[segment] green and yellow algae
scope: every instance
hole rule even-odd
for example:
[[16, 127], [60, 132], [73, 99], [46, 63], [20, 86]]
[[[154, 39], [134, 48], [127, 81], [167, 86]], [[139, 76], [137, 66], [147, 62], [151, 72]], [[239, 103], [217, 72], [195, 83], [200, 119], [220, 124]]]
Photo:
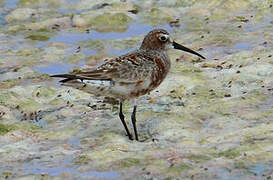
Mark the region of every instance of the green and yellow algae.
[[88, 25], [93, 29], [97, 31], [105, 32], [114, 31], [121, 32], [125, 31], [133, 20], [131, 17], [123, 13], [105, 13], [95, 16], [91, 14], [84, 14], [83, 13], [82, 18], [86, 20], [87, 25]]
[[[270, 173], [273, 155], [272, 142], [272, 130], [273, 108], [272, 101], [273, 75], [272, 50], [272, 1], [223, 1], [146, 1], [141, 4], [137, 1], [123, 2], [111, 0], [100, 3], [91, 0], [73, 1], [44, 1], [20, 0], [12, 10], [6, 11], [5, 22], [0, 29], [1, 74], [0, 91], [0, 178], [24, 178], [105, 178], [87, 174], [91, 170], [102, 172], [118, 172], [122, 179], [176, 179], [219, 179], [229, 177], [235, 179], [248, 179], [273, 178]], [[48, 75], [55, 73], [50, 71], [46, 74], [39, 73], [36, 66], [43, 67], [58, 64], [69, 64], [73, 67], [84, 64], [92, 66], [102, 62], [104, 58], [113, 57], [115, 51], [125, 53], [139, 46], [147, 30], [133, 29], [138, 25], [149, 30], [159, 26], [168, 29], [176, 41], [199, 52], [208, 59], [204, 60], [178, 51], [169, 51], [172, 62], [172, 70], [160, 87], [150, 94], [140, 98], [137, 121], [140, 138], [143, 142], [129, 141], [118, 118], [118, 106], [106, 103], [106, 99], [88, 94], [71, 88], [60, 86], [57, 81]], [[79, 39], [69, 43], [57, 38], [64, 33], [74, 35], [79, 35]], [[125, 102], [124, 113], [131, 129], [130, 116], [132, 107], [130, 102]], [[69, 173], [62, 169], [59, 173], [53, 174], [49, 167], [68, 167], [72, 169]], [[168, 24], [172, 21], [178, 21], [179, 26], [171, 28]], [[109, 32], [113, 34], [113, 38], [105, 39], [102, 35]], [[100, 35], [95, 38], [88, 38], [93, 36], [94, 30]], [[88, 54], [88, 50], [93, 50], [92, 55]], [[35, 167], [44, 171], [35, 171]], [[259, 171], [254, 168], [259, 167]]]

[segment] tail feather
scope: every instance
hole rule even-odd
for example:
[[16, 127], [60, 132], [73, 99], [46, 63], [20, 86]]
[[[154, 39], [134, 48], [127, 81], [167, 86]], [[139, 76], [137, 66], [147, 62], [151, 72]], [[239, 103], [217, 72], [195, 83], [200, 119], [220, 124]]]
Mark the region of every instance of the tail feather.
[[75, 79], [78, 77], [76, 75], [70, 74], [57, 74], [55, 75], [51, 75], [51, 77], [55, 77], [64, 78]]
[[58, 81], [62, 83], [63, 83], [74, 80], [75, 79], [77, 79], [77, 76], [76, 75], [68, 74], [57, 74], [55, 75], [51, 75], [51, 77], [64, 78], [65, 78], [65, 79]]
[[110, 88], [111, 84], [112, 83], [108, 80], [99, 80], [91, 78], [86, 79], [82, 77], [76, 75], [70, 74], [58, 74], [56, 75], [51, 75], [51, 77], [63, 78], [65, 78], [60, 81], [61, 85], [72, 87], [76, 88], [89, 93], [97, 95], [106, 95], [109, 88]]
[[66, 79], [59, 81], [61, 82], [65, 82], [76, 79], [82, 80], [86, 80], [84, 79], [89, 80], [110, 80], [110, 78], [102, 77], [98, 75], [95, 74], [91, 76], [86, 76], [71, 74], [58, 74], [54, 75], [51, 75], [51, 77], [64, 78]]

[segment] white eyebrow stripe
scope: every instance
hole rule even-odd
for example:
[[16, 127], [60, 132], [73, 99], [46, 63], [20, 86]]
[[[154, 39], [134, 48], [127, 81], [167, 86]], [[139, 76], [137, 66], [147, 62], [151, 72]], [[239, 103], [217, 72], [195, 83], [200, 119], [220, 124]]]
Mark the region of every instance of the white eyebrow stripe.
[[165, 37], [167, 41], [169, 37], [169, 35], [167, 34], [163, 34], [163, 33], [159, 35], [160, 40], [162, 38], [160, 37]]
[[162, 34], [162, 36], [166, 36], [164, 37], [169, 38], [169, 35], [166, 34]]

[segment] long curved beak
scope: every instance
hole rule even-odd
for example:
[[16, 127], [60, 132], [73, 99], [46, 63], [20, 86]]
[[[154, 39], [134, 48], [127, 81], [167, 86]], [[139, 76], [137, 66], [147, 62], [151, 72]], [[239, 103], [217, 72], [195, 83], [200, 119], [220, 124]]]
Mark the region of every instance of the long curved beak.
[[191, 53], [192, 54], [194, 54], [204, 59], [207, 59], [205, 57], [194, 51], [190, 49], [179, 44], [174, 41], [173, 40], [172, 46], [173, 44], [174, 49], [176, 49]]

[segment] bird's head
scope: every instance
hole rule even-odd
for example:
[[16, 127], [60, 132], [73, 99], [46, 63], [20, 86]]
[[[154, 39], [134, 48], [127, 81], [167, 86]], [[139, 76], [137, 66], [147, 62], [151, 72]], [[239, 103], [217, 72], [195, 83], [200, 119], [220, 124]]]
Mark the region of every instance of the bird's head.
[[204, 59], [205, 59], [205, 57], [194, 51], [188, 48], [177, 43], [172, 39], [167, 31], [162, 29], [157, 29], [150, 31], [145, 37], [140, 48], [140, 49], [147, 50], [152, 50], [165, 51], [171, 49], [176, 49], [184, 51], [190, 53], [194, 54]]

